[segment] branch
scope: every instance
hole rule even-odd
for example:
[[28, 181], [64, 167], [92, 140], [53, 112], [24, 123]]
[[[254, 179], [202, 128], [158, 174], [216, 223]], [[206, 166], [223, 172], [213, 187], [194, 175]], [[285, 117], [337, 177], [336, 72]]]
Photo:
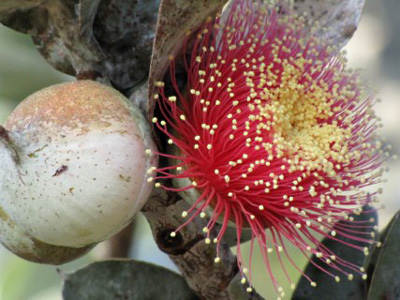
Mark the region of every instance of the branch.
[[[217, 255], [215, 244], [205, 244], [205, 238], [202, 228], [207, 225], [207, 220], [198, 218], [177, 232], [173, 239], [169, 234], [183, 223], [181, 215], [182, 211], [187, 210], [190, 206], [175, 193], [169, 193], [163, 190], [155, 189], [152, 195], [142, 211], [150, 224], [154, 238], [159, 248], [164, 252], [168, 254], [171, 259], [178, 267], [190, 286], [202, 299], [214, 300], [224, 299], [231, 300], [264, 299], [254, 291], [251, 293], [246, 293], [246, 287], [240, 283], [241, 275], [237, 266], [236, 258], [232, 253], [226, 243], [221, 243], [219, 255], [221, 259], [220, 263], [215, 263], [214, 259]], [[216, 233], [212, 231], [211, 236], [215, 237]]]
[[156, 30], [154, 40], [149, 75], [149, 87], [148, 91], [149, 95], [147, 107], [143, 108], [148, 111], [149, 119], [151, 119], [155, 102], [153, 97], [154, 91], [154, 82], [162, 79], [170, 64], [169, 60], [170, 56], [176, 56], [182, 49], [183, 41], [187, 33], [196, 30], [205, 21], [207, 17], [213, 16], [217, 12], [221, 10], [223, 6], [228, 0], [161, 0], [160, 5]]
[[0, 23], [18, 31], [31, 35], [33, 40], [42, 56], [57, 70], [75, 76], [79, 79], [87, 79], [96, 80], [112, 85], [126, 95], [130, 94], [137, 86], [146, 81], [148, 74], [159, 0], [138, 0], [134, 1], [116, 0], [73, 1], [63, 0], [54, 1], [42, 0], [9, 0], [0, 2]]
[[107, 242], [107, 250], [104, 256], [106, 258], [128, 258], [131, 247], [132, 247], [133, 233], [135, 225], [135, 219], [130, 224], [117, 234], [111, 238]]

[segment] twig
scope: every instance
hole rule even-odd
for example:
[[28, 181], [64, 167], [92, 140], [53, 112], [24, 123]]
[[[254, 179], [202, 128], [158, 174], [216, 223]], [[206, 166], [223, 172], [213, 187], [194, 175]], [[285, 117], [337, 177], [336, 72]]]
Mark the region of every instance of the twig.
[[182, 211], [187, 210], [189, 205], [184, 201], [175, 193], [168, 193], [163, 190], [156, 189], [142, 211], [149, 222], [156, 242], [159, 248], [168, 255], [177, 266], [187, 281], [190, 287], [199, 295], [201, 299], [213, 300], [228, 299], [226, 300], [264, 299], [254, 291], [250, 293], [245, 292], [247, 287], [240, 283], [240, 275], [235, 257], [225, 243], [221, 243], [219, 256], [222, 260], [218, 263], [213, 262], [217, 252], [215, 245], [206, 244], [204, 235], [201, 229], [205, 226], [207, 221], [199, 218], [183, 228], [173, 238], [169, 235], [183, 222], [181, 216]]
[[105, 256], [107, 258], [128, 258], [130, 250], [132, 246], [133, 237], [133, 233], [135, 225], [135, 220], [126, 227], [116, 235], [111, 238], [108, 242], [107, 249]]

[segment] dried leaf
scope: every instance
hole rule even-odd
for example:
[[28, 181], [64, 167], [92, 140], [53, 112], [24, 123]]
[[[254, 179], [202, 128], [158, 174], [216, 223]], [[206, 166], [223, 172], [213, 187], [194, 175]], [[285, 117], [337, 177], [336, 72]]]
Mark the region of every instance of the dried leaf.
[[183, 40], [187, 32], [196, 30], [205, 20], [208, 16], [212, 16], [217, 12], [222, 9], [222, 6], [228, 1], [224, 0], [162, 0], [160, 4], [159, 17], [157, 25], [150, 68], [149, 85], [149, 109], [150, 118], [152, 115], [152, 108], [154, 107], [153, 94], [154, 90], [153, 86], [155, 81], [162, 80], [165, 72], [169, 65], [169, 55], [175, 56], [182, 47]]
[[148, 263], [130, 260], [108, 260], [110, 261], [97, 262], [92, 264], [77, 271], [66, 275], [64, 280], [62, 296], [64, 300], [75, 300], [110, 299], [151, 300], [155, 299], [174, 300], [195, 300], [199, 298], [190, 290], [184, 279], [179, 275], [167, 269]]
[[323, 30], [320, 30], [317, 34], [319, 37], [328, 41], [333, 45], [339, 46], [341, 48], [347, 43], [357, 29], [360, 19], [365, 0], [333, 0], [329, 1], [311, 0], [294, 0], [294, 9], [300, 14], [306, 13], [308, 19], [311, 25], [317, 22], [321, 25]]
[[127, 94], [129, 95], [132, 89], [135, 89], [147, 80], [148, 76], [153, 43], [158, 13], [159, 0], [138, 0], [134, 1], [118, 0], [101, 1], [94, 24], [94, 35], [102, 50], [107, 56], [107, 64], [113, 67], [108, 68], [108, 75], [113, 84], [117, 83], [118, 89], [125, 91], [130, 90]]
[[0, 15], [5, 15], [14, 11], [18, 9], [19, 10], [26, 10], [36, 6], [43, 3], [46, 0], [2, 0], [0, 4]]

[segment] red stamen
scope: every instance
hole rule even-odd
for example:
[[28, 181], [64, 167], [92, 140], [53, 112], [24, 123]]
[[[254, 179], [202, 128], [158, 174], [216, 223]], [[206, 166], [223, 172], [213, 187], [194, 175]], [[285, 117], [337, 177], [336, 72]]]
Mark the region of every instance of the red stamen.
[[[210, 231], [218, 221], [223, 223], [216, 240], [218, 249], [229, 222], [233, 221], [237, 229], [237, 255], [238, 265], [243, 276], [245, 268], [240, 248], [241, 227], [250, 227], [253, 233], [249, 265], [251, 286], [251, 263], [254, 239], [257, 238], [266, 268], [277, 290], [281, 290], [271, 268], [269, 256], [274, 248], [288, 282], [293, 283], [285, 267], [284, 257], [300, 272], [304, 274], [287, 252], [283, 238], [295, 245], [304, 256], [314, 255], [337, 271], [350, 276], [349, 270], [361, 273], [359, 267], [338, 257], [319, 242], [315, 236], [327, 237], [362, 251], [359, 242], [370, 244], [372, 240], [359, 234], [371, 225], [356, 221], [334, 227], [337, 222], [346, 220], [348, 215], [368, 203], [377, 193], [367, 194], [359, 189], [380, 182], [382, 173], [381, 166], [385, 158], [378, 142], [374, 142], [378, 122], [372, 111], [374, 97], [365, 93], [356, 73], [347, 69], [343, 55], [308, 32], [301, 18], [290, 14], [283, 16], [270, 7], [250, 0], [237, 0], [223, 22], [219, 17], [205, 24], [196, 37], [190, 59], [184, 61], [188, 74], [187, 92], [180, 91], [175, 76], [175, 64], [171, 62], [172, 85], [177, 96], [167, 97], [161, 85], [158, 104], [165, 121], [154, 120], [159, 130], [168, 136], [175, 148], [175, 154], [160, 154], [173, 160], [174, 166], [159, 168], [159, 179], [169, 178], [179, 182], [178, 187], [162, 187], [168, 190], [183, 191], [193, 188], [197, 189], [199, 196], [189, 210], [190, 216], [176, 231], [185, 226], [208, 207], [214, 208], [205, 231], [209, 242]], [[317, 267], [337, 280], [337, 275], [323, 266], [312, 262]], [[338, 236], [348, 238], [347, 242], [339, 240]]]

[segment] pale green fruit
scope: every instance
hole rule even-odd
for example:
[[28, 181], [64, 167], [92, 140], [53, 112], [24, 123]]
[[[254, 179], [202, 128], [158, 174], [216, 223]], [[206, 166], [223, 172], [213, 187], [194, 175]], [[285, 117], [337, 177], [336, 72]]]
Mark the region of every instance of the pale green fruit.
[[[124, 96], [114, 89], [92, 81], [79, 81], [51, 86], [31, 95], [18, 106], [3, 126], [7, 130], [0, 143], [0, 207], [5, 215], [28, 237], [49, 245], [77, 248], [82, 248], [110, 237], [128, 224], [145, 203], [152, 189], [151, 176], [147, 170], [156, 165], [157, 161], [147, 122], [138, 109], [132, 106]], [[6, 226], [0, 227], [0, 240], [7, 246], [7, 238], [3, 236]]]
[[0, 240], [5, 247], [18, 256], [27, 260], [40, 263], [53, 264], [59, 265], [78, 258], [92, 249], [95, 244], [93, 244], [80, 248], [75, 248], [50, 245], [39, 241], [31, 237], [23, 230], [16, 225], [0, 207]]

